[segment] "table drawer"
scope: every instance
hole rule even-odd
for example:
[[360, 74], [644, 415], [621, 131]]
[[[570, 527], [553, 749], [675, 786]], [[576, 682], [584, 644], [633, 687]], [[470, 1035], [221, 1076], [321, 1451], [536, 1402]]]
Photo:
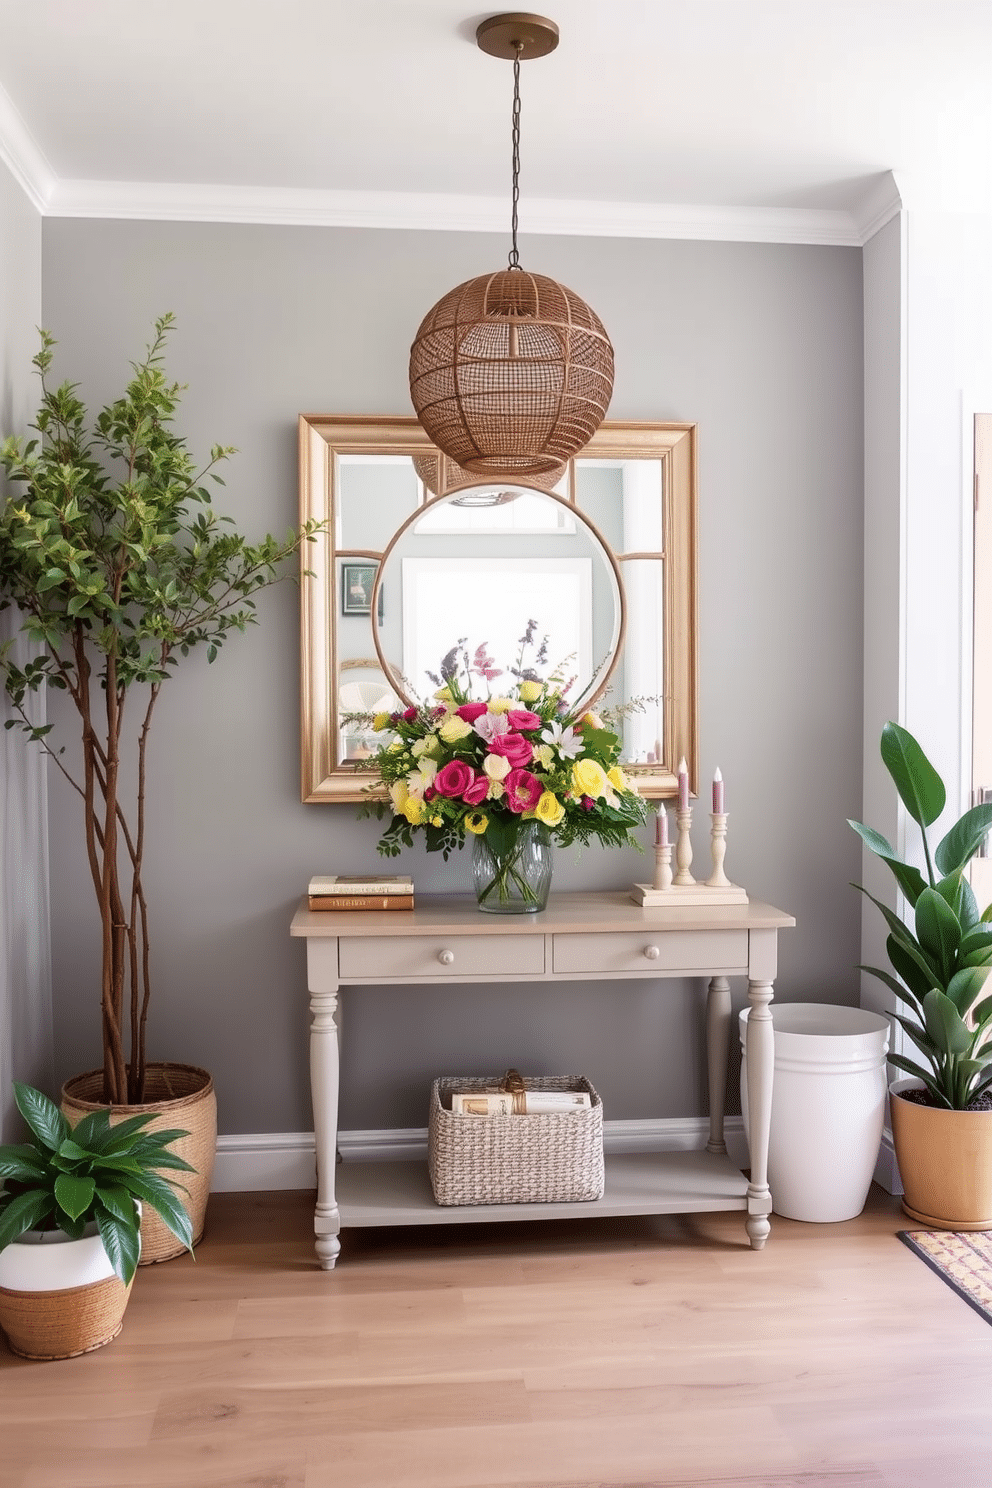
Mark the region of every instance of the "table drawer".
[[436, 936], [403, 936], [372, 939], [342, 938], [339, 942], [339, 966], [341, 981], [351, 978], [453, 979], [485, 975], [497, 983], [503, 974], [543, 975], [544, 969], [544, 937], [540, 935], [486, 934], [467, 936], [445, 936], [441, 933]]
[[643, 931], [595, 934], [555, 935], [553, 942], [553, 969], [557, 975], [598, 974], [608, 975], [623, 972], [656, 972], [683, 971], [689, 973], [733, 968], [745, 970], [748, 962], [748, 936], [746, 931], [731, 930], [701, 931], [661, 931], [646, 927]]

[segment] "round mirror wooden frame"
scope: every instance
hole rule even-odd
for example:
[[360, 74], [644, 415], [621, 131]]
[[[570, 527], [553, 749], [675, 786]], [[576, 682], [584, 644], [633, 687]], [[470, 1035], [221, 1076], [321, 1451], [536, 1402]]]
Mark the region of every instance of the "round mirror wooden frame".
[[[685, 756], [694, 790], [698, 763], [696, 427], [690, 424], [606, 422], [569, 466], [555, 500], [574, 511], [597, 536], [620, 578], [619, 592], [627, 595], [626, 630], [617, 649], [627, 679], [626, 656], [638, 649], [658, 667], [659, 687], [633, 686], [635, 697], [651, 692], [656, 714], [641, 730], [656, 731], [652, 747], [624, 762], [645, 797], [666, 798], [675, 795], [677, 762]], [[360, 614], [366, 629], [353, 654], [369, 657], [372, 649], [372, 605], [396, 603], [396, 596], [385, 593], [377, 572], [385, 553], [411, 514], [389, 522], [389, 530], [365, 541], [365, 527], [354, 542], [343, 492], [351, 467], [438, 462], [430, 491], [420, 484], [419, 508], [446, 492], [447, 464], [415, 419], [304, 415], [299, 420], [301, 518], [326, 523], [318, 540], [303, 546], [301, 592], [301, 795], [306, 803], [358, 802], [367, 798], [377, 782], [359, 758], [341, 760], [340, 682], [351, 655], [339, 632]], [[586, 500], [583, 493], [603, 470], [612, 479], [617, 471], [649, 474], [658, 494], [647, 503], [648, 523], [630, 527], [613, 522], [602, 498]], [[646, 595], [648, 610], [631, 608], [629, 575]], [[361, 608], [351, 608], [346, 584], [353, 577]], [[372, 504], [363, 498], [363, 519]], [[608, 694], [607, 705], [624, 701]], [[645, 624], [644, 614], [658, 618]]]

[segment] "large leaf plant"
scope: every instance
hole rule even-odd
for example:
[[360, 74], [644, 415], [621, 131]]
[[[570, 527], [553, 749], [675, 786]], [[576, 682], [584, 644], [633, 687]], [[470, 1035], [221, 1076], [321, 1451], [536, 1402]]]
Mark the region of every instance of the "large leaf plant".
[[888, 1056], [893, 1066], [923, 1081], [933, 1106], [961, 1110], [992, 1087], [992, 996], [983, 995], [992, 959], [992, 906], [981, 912], [965, 871], [992, 826], [992, 804], [980, 804], [965, 812], [931, 852], [926, 830], [938, 820], [947, 802], [944, 782], [913, 736], [897, 724], [888, 722], [881, 734], [881, 755], [907, 813], [920, 826], [925, 872], [900, 858], [883, 835], [857, 821], [848, 821], [869, 849], [887, 864], [913, 913], [912, 927], [861, 885], [855, 885], [879, 908], [889, 928], [886, 949], [893, 972], [870, 966], [860, 967], [883, 982], [909, 1013], [893, 1015], [927, 1063], [896, 1054]]
[[82, 1237], [88, 1225], [95, 1224], [110, 1263], [126, 1285], [131, 1280], [139, 1258], [140, 1204], [149, 1206], [192, 1253], [191, 1220], [175, 1192], [179, 1183], [156, 1170], [196, 1171], [169, 1148], [172, 1142], [189, 1134], [181, 1129], [145, 1131], [153, 1115], [136, 1115], [112, 1125], [108, 1109], [89, 1114], [72, 1128], [49, 1097], [27, 1085], [14, 1083], [15, 1101], [30, 1131], [30, 1142], [0, 1147], [0, 1251], [31, 1228], [59, 1229], [74, 1240]]
[[[202, 647], [211, 663], [227, 637], [257, 620], [253, 595], [286, 574], [286, 561], [315, 530], [313, 523], [281, 540], [269, 535], [253, 546], [214, 511], [206, 481], [223, 482], [215, 467], [234, 451], [218, 444], [201, 470], [172, 425], [183, 387], [165, 377], [162, 352], [174, 318], [166, 314], [156, 321], [154, 337], [119, 398], [100, 410], [91, 424], [73, 383], [49, 384], [54, 342], [46, 332], [34, 362], [43, 391], [32, 440], [9, 437], [0, 444], [0, 465], [11, 493], [0, 511], [0, 609], [14, 603], [23, 615], [22, 629], [38, 649], [23, 666], [0, 650], [0, 672], [14, 712], [5, 727], [20, 727], [41, 746], [82, 798], [86, 853], [102, 926], [101, 1010], [105, 1101], [138, 1104], [144, 1099], [146, 1027], [150, 993], [148, 911], [141, 875], [145, 842], [146, 761], [149, 731], [159, 692], [181, 658]], [[36, 722], [28, 697], [46, 685], [67, 693], [78, 715], [82, 759], [73, 772], [49, 741], [50, 725]], [[134, 750], [135, 766], [125, 801], [121, 769], [126, 748]]]

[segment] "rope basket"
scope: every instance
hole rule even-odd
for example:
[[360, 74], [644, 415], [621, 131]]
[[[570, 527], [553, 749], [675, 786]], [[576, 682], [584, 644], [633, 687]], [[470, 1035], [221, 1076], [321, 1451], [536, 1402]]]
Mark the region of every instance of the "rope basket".
[[466, 471], [475, 475], [537, 477], [559, 468], [587, 443], [604, 418], [612, 395], [614, 371], [613, 349], [602, 322], [581, 298], [555, 280], [518, 269], [509, 269], [467, 281], [446, 294], [425, 316], [410, 350], [410, 392], [418, 420], [434, 444]]
[[0, 1324], [14, 1353], [28, 1359], [49, 1360], [72, 1358], [105, 1345], [119, 1334], [132, 1283], [126, 1286], [117, 1276], [84, 1286], [52, 1291], [22, 1292], [0, 1287]]
[[452, 1093], [500, 1089], [503, 1076], [484, 1078], [441, 1077], [432, 1084], [429, 1118], [429, 1169], [436, 1202], [441, 1205], [498, 1204], [595, 1201], [604, 1193], [603, 1116], [602, 1102], [588, 1080], [580, 1076], [545, 1076], [522, 1079], [523, 1089], [589, 1092], [592, 1108], [567, 1113], [473, 1117], [454, 1115], [451, 1110]]
[[[171, 1150], [191, 1164], [196, 1171], [190, 1173], [161, 1170], [163, 1177], [177, 1179], [182, 1186], [176, 1193], [191, 1218], [194, 1245], [202, 1239], [216, 1147], [217, 1127], [216, 1097], [211, 1076], [206, 1070], [191, 1065], [165, 1063], [147, 1065], [144, 1103], [110, 1106], [112, 1124], [135, 1115], [156, 1113], [147, 1130], [151, 1132], [172, 1128], [185, 1129], [191, 1134], [174, 1142]], [[103, 1071], [95, 1070], [72, 1078], [63, 1086], [61, 1109], [72, 1125], [91, 1112], [107, 1107], [102, 1099]], [[185, 1248], [147, 1204], [141, 1221], [141, 1265], [170, 1259], [184, 1252]]]

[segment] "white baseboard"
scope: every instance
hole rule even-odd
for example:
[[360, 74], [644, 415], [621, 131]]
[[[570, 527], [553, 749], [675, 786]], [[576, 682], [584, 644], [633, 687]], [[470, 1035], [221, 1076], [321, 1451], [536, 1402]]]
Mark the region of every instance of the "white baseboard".
[[878, 1157], [874, 1173], [874, 1181], [889, 1193], [895, 1195], [901, 1195], [903, 1190], [894, 1148], [891, 1130], [887, 1126], [883, 1131]]
[[[314, 1133], [302, 1132], [219, 1136], [211, 1192], [244, 1192], [316, 1188]], [[709, 1129], [708, 1117], [604, 1122], [604, 1147], [607, 1152], [622, 1153], [643, 1150], [670, 1151], [690, 1150], [705, 1146]], [[340, 1131], [337, 1146], [344, 1162], [427, 1158], [427, 1128]], [[748, 1157], [741, 1116], [730, 1116], [724, 1123], [729, 1156], [742, 1168], [747, 1166]]]

